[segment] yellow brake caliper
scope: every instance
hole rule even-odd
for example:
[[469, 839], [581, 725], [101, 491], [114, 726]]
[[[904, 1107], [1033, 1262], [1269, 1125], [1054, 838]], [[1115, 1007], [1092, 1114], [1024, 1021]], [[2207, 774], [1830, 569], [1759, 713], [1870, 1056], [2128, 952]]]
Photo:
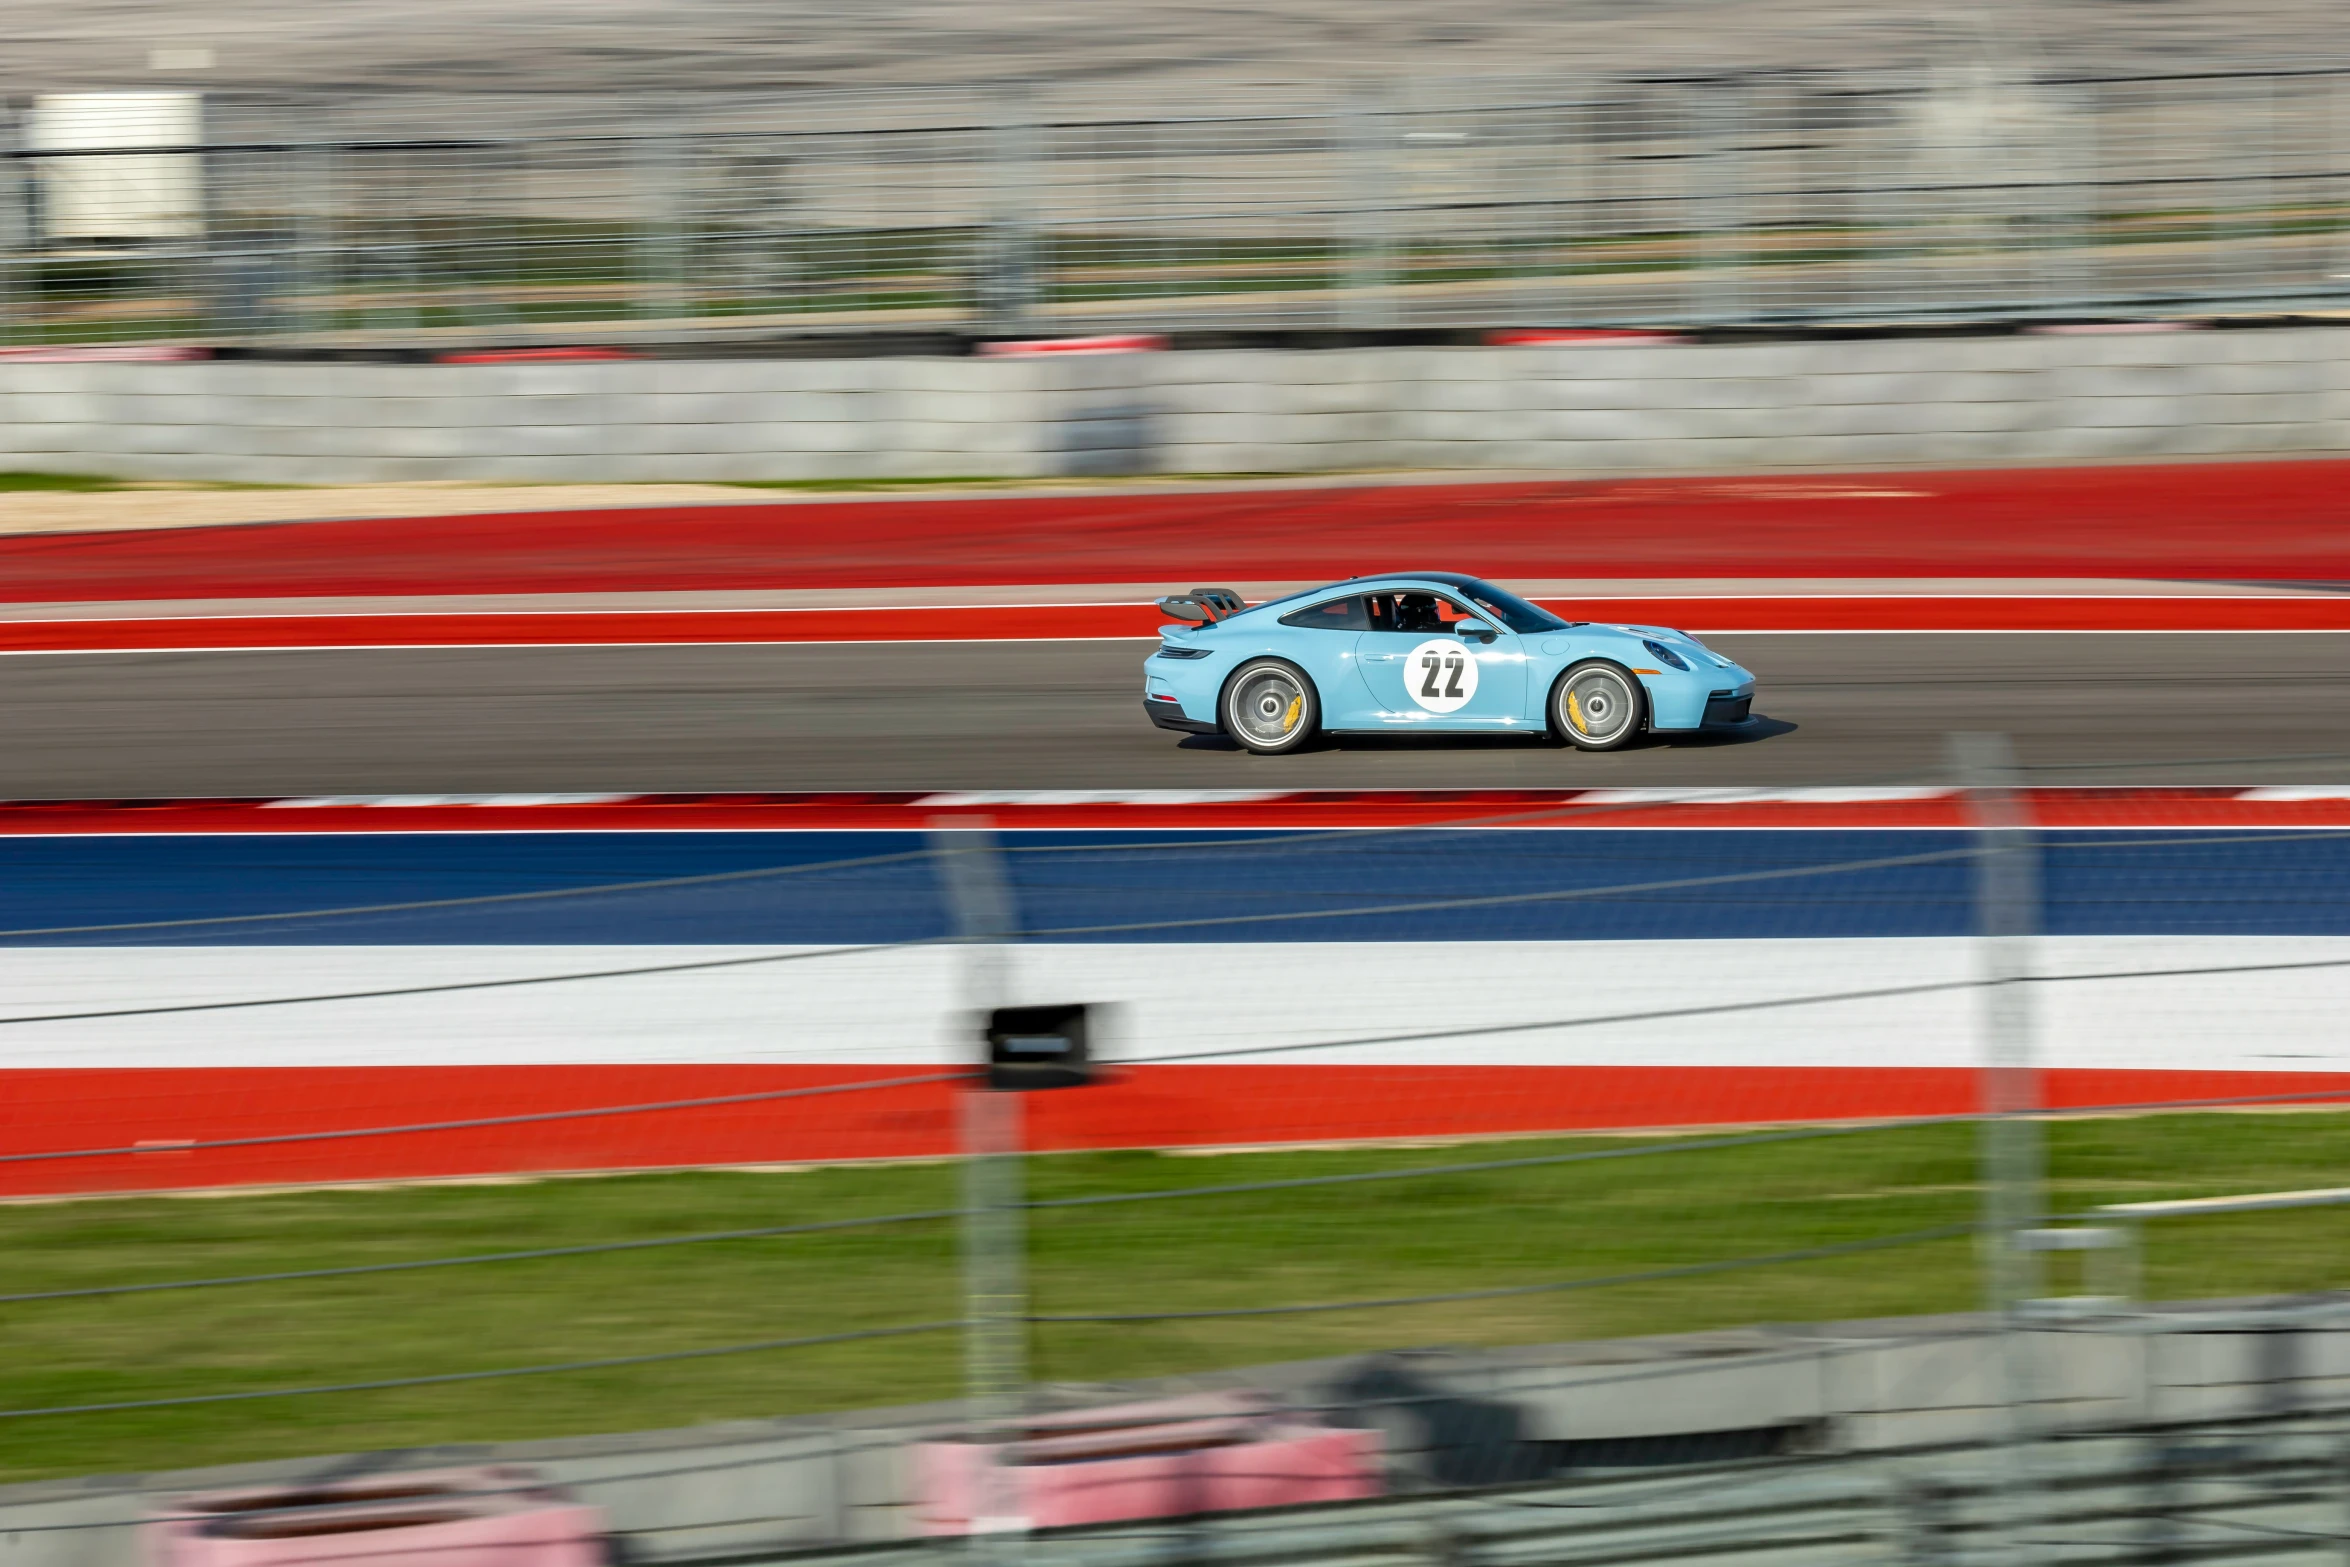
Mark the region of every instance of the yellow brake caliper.
[[1283, 734], [1288, 733], [1298, 721], [1302, 711], [1302, 694], [1293, 697], [1285, 715], [1283, 726]]
[[1589, 730], [1574, 692], [1570, 689], [1567, 695], [1567, 712], [1571, 722], [1578, 732], [1588, 734]]

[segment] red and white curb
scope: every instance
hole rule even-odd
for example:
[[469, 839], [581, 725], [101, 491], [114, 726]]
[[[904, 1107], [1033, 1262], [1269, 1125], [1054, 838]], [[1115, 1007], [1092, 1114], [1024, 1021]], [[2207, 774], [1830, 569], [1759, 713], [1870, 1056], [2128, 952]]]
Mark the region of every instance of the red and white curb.
[[[604, 647], [735, 644], [1147, 640], [1166, 618], [1149, 602], [1105, 602], [627, 609], [572, 607], [552, 596], [532, 609], [325, 609], [307, 600], [298, 611], [272, 612], [263, 601], [239, 601], [238, 613], [92, 613], [70, 606], [0, 615], [0, 655], [459, 647]], [[1541, 602], [1570, 619], [1679, 628], [1701, 636], [1810, 634], [2323, 633], [2350, 631], [2350, 594], [2095, 594], [1813, 594], [1589, 596]]]
[[[1080, 789], [759, 793], [524, 792], [479, 794], [364, 794], [267, 798], [0, 802], [0, 837], [49, 835], [924, 830], [942, 817], [985, 817], [1000, 829], [1268, 828], [1715, 829], [1965, 829], [1977, 822], [1963, 789], [1927, 786], [1390, 790]], [[2237, 829], [2350, 828], [2350, 785], [2026, 789], [2021, 798], [2031, 821], [2049, 829]]]

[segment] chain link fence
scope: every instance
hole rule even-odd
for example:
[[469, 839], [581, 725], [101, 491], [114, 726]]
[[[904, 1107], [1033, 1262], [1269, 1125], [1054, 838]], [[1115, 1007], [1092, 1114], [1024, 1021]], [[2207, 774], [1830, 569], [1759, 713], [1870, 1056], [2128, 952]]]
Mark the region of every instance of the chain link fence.
[[1672, 79], [1408, 79], [1227, 91], [1189, 115], [1071, 118], [1010, 90], [716, 97], [590, 104], [545, 97], [347, 97], [328, 102], [161, 93], [65, 95], [13, 104], [0, 181], [0, 339], [12, 345], [258, 344], [293, 347], [762, 338], [788, 334], [1373, 331], [1977, 321], [2134, 314], [2271, 313], [2334, 308], [2350, 276], [2350, 72], [2328, 65], [2160, 76], [2031, 76], [1982, 70], [1818, 71]]
[[[22, 1077], [0, 1154], [11, 1284], [0, 1296], [0, 1467], [21, 1476], [364, 1447], [418, 1449], [302, 1472], [300, 1494], [240, 1503], [262, 1533], [329, 1534], [330, 1481], [443, 1463], [452, 1438], [938, 1401], [882, 1420], [827, 1417], [739, 1436], [789, 1454], [581, 1449], [553, 1466], [609, 1507], [633, 1561], [735, 1560], [865, 1541], [909, 1559], [1405, 1561], [2339, 1559], [2350, 1402], [2337, 1192], [2274, 1199], [2339, 1167], [2340, 1115], [2195, 1114], [2338, 1110], [2349, 1089], [2332, 1033], [2350, 957], [2340, 789], [2019, 789], [1995, 744], [1963, 754], [1971, 786], [1866, 784], [1773, 806], [1875, 817], [1660, 820], [1654, 791], [1515, 807], [1434, 827], [987, 832], [967, 799], [922, 831], [10, 838], [1, 1051]], [[1214, 1479], [1315, 1508], [1183, 1520], [1182, 1494], [1113, 1528], [914, 1547], [911, 1535], [983, 1522], [921, 1455], [960, 1442], [1080, 1510], [1103, 1440], [1271, 1467]], [[973, 1009], [1082, 999], [1099, 1005], [1111, 1081], [1061, 1093], [987, 1094], [971, 1078]], [[207, 1204], [55, 1201], [134, 1189], [469, 1171], [488, 1178], [588, 1169], [611, 1164], [863, 1163], [548, 1186], [320, 1192]], [[32, 1567], [133, 1561], [135, 1486], [0, 1496], [0, 1559]], [[1280, 1468], [1322, 1440], [1378, 1454], [1341, 1511]], [[1143, 1435], [1103, 1437], [1088, 1410], [1158, 1397]], [[1682, 792], [1680, 807], [1736, 812], [1758, 802]], [[1294, 1445], [1229, 1439], [1287, 1420]]]

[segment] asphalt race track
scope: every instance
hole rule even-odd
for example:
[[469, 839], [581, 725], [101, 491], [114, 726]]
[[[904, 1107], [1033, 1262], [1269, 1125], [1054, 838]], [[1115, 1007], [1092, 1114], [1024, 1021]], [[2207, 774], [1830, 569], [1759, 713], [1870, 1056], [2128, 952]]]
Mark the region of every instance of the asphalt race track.
[[1949, 780], [1945, 734], [1962, 729], [2007, 731], [2043, 782], [2335, 783], [2350, 765], [2350, 634], [1725, 634], [1713, 640], [1759, 673], [1758, 722], [1747, 737], [1673, 742], [1597, 757], [1514, 739], [1371, 738], [1273, 760], [1151, 728], [1140, 710], [1139, 673], [1148, 642], [1109, 641], [154, 653], [16, 657], [0, 662], [0, 797], [23, 799], [592, 791], [1778, 785]]

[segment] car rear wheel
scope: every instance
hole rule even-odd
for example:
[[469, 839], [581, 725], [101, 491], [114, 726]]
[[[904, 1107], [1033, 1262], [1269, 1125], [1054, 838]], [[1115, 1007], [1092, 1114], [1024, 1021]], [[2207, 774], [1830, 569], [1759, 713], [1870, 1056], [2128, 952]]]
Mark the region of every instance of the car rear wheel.
[[1227, 735], [1256, 754], [1283, 754], [1305, 745], [1319, 730], [1319, 703], [1310, 680], [1296, 667], [1275, 659], [1262, 659], [1242, 665], [1225, 685], [1219, 717]]
[[1645, 705], [1644, 689], [1625, 669], [1611, 663], [1595, 661], [1571, 667], [1558, 681], [1552, 693], [1550, 720], [1554, 735], [1583, 750], [1604, 751], [1629, 745], [1641, 732]]

